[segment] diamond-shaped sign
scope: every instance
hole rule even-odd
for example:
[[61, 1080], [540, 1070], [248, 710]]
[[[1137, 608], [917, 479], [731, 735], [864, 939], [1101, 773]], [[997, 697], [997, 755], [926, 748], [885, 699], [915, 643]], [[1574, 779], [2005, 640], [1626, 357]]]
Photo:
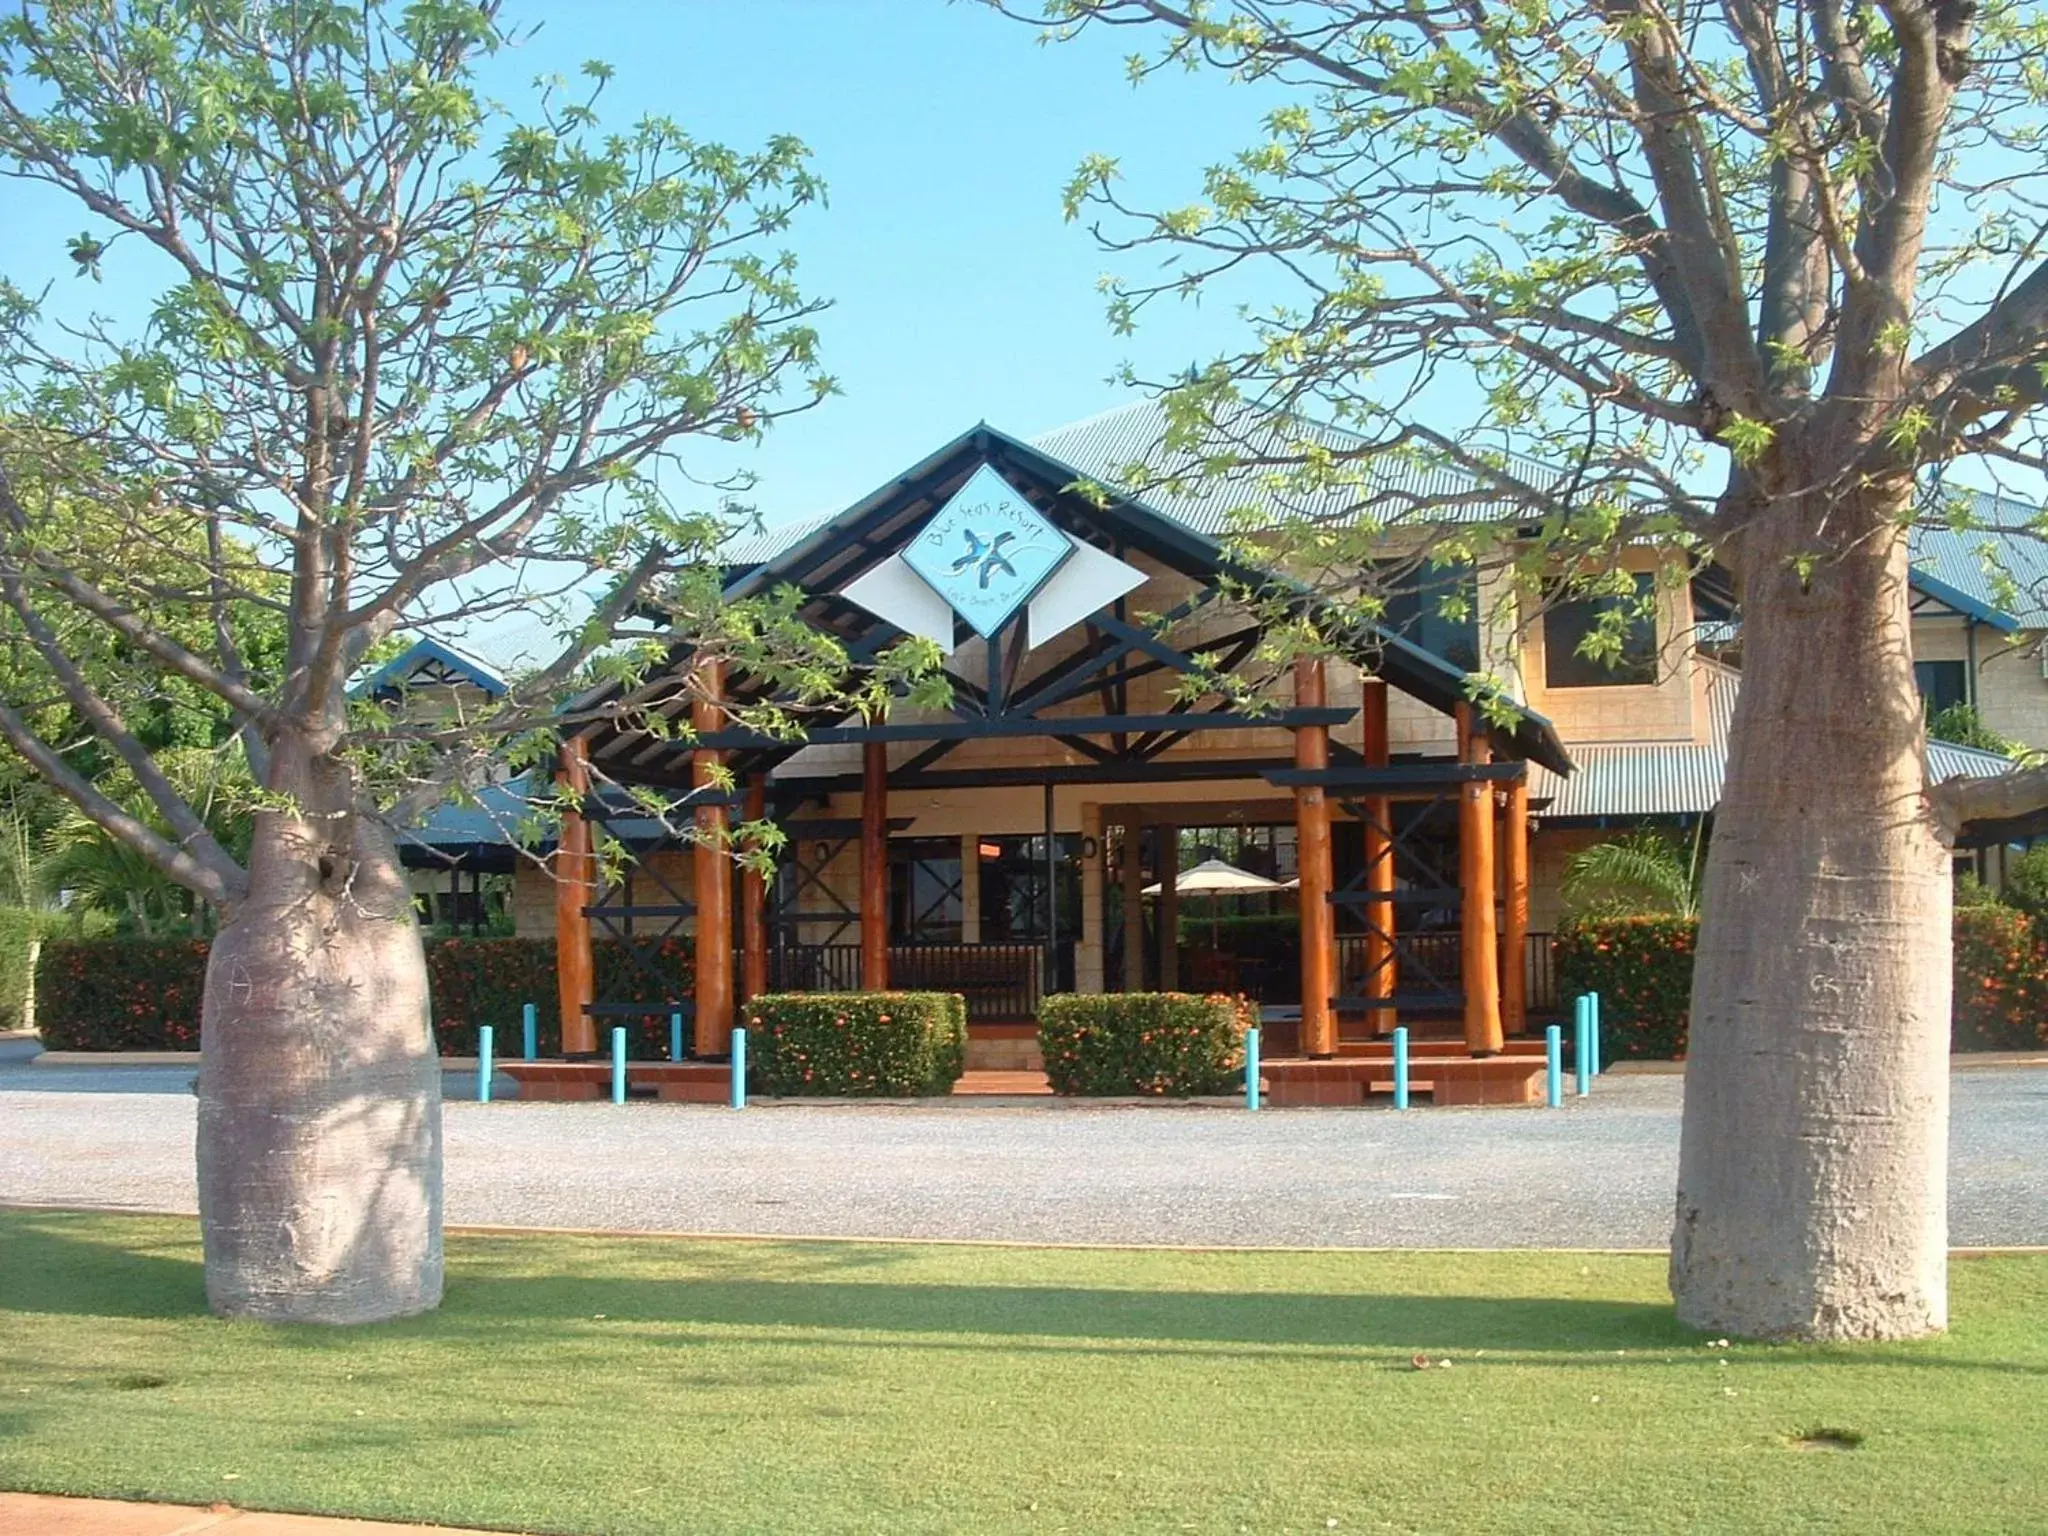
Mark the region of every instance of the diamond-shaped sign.
[[984, 464], [940, 509], [902, 552], [906, 563], [985, 639], [993, 636], [1061, 565], [1073, 551], [1073, 544], [992, 469]]

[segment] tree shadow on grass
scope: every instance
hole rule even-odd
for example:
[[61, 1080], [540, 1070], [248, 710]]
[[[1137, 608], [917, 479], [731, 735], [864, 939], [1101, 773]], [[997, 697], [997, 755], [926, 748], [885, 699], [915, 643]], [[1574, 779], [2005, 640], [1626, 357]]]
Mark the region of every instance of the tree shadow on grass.
[[[1281, 1348], [1313, 1355], [1384, 1351], [1470, 1358], [1473, 1352], [1562, 1364], [1652, 1363], [1658, 1351], [1683, 1351], [1676, 1363], [1701, 1365], [1700, 1335], [1680, 1326], [1667, 1303], [1599, 1297], [1266, 1289], [1212, 1291], [1146, 1283], [1140, 1271], [1125, 1285], [964, 1283], [918, 1279], [914, 1249], [815, 1248], [799, 1244], [679, 1246], [670, 1273], [662, 1250], [644, 1243], [560, 1246], [526, 1240], [455, 1262], [442, 1310], [375, 1329], [279, 1329], [278, 1341], [303, 1351], [349, 1351], [367, 1337], [407, 1334], [423, 1342], [489, 1349], [566, 1345], [603, 1350], [688, 1349], [725, 1342], [974, 1351], [1014, 1342], [1085, 1352], [1146, 1348], [1230, 1353]], [[142, 1318], [202, 1317], [206, 1312], [197, 1235], [137, 1242], [107, 1218], [16, 1210], [0, 1212], [0, 1307], [30, 1313]], [[2048, 1366], [2021, 1360], [1974, 1361], [1916, 1344], [1835, 1350], [1789, 1349], [1749, 1355], [1746, 1362], [1805, 1366], [1821, 1358], [2048, 1375]], [[1446, 1278], [1473, 1290], [1475, 1281], [1446, 1255]]]
[[0, 1211], [0, 1308], [28, 1312], [153, 1319], [201, 1316], [207, 1313], [201, 1248], [196, 1225], [188, 1226], [181, 1237], [140, 1244], [103, 1217], [16, 1209]]

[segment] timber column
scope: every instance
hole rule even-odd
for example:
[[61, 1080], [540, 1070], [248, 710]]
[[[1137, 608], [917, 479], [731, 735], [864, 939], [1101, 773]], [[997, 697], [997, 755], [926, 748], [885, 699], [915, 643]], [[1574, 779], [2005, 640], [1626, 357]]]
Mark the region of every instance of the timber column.
[[[1503, 1049], [1500, 1008], [1499, 949], [1495, 911], [1496, 894], [1492, 782], [1478, 778], [1460, 784], [1460, 853], [1462, 940], [1461, 950], [1465, 1037], [1473, 1056], [1491, 1056]], [[1476, 727], [1471, 703], [1456, 705], [1460, 761], [1474, 765], [1490, 762], [1490, 749], [1483, 731]]]
[[[749, 868], [742, 873], [740, 892], [741, 947], [743, 956], [741, 985], [744, 997], [750, 1000], [768, 991], [768, 947], [766, 909], [767, 888], [765, 876]], [[746, 820], [755, 824], [766, 819], [767, 773], [757, 771], [749, 780], [744, 811]]]
[[[1391, 800], [1383, 794], [1364, 798], [1366, 821], [1363, 829], [1365, 889], [1369, 898], [1364, 908], [1368, 928], [1364, 940], [1365, 972], [1364, 996], [1377, 1007], [1368, 1007], [1368, 1024], [1373, 1035], [1390, 1034], [1399, 1020], [1388, 1000], [1394, 996], [1397, 982], [1396, 908], [1391, 898], [1395, 889], [1395, 862], [1391, 831]], [[1369, 767], [1388, 767], [1390, 760], [1387, 683], [1379, 678], [1363, 679], [1362, 738], [1364, 763]]]
[[[1298, 892], [1301, 956], [1300, 1050], [1311, 1058], [1335, 1055], [1338, 1033], [1332, 1006], [1336, 980], [1334, 914], [1330, 899], [1333, 880], [1330, 817], [1323, 784], [1301, 784], [1296, 789]], [[1295, 729], [1295, 764], [1298, 769], [1320, 772], [1329, 768], [1329, 729], [1322, 725], [1301, 725]], [[1294, 663], [1296, 708], [1322, 708], [1326, 702], [1325, 664], [1319, 659], [1299, 659]]]
[[862, 990], [872, 992], [889, 989], [888, 882], [887, 845], [888, 836], [887, 743], [872, 740], [864, 744], [860, 866], [861, 897], [860, 914]]
[[1145, 925], [1143, 909], [1142, 826], [1134, 809], [1126, 809], [1121, 827], [1120, 850], [1120, 873], [1122, 886], [1123, 954], [1121, 990], [1127, 993], [1146, 991]]
[[[696, 908], [694, 1053], [699, 1056], [720, 1056], [730, 1052], [734, 1013], [734, 968], [728, 807], [721, 804], [699, 804], [695, 810], [694, 899]], [[720, 664], [708, 661], [699, 670], [699, 692], [692, 702], [692, 728], [700, 738], [714, 734], [722, 725], [723, 670]], [[716, 794], [721, 753], [701, 746], [692, 751], [691, 774], [693, 792]]]
[[1500, 1013], [1505, 1034], [1521, 1034], [1527, 1029], [1526, 976], [1526, 954], [1530, 904], [1528, 784], [1526, 774], [1507, 784], [1503, 818], [1502, 874], [1504, 887], [1503, 916], [1500, 941], [1501, 987]]
[[590, 920], [585, 910], [594, 900], [594, 859], [589, 824], [582, 811], [590, 790], [587, 741], [574, 737], [561, 745], [558, 789], [574, 809], [563, 812], [557, 847], [554, 894], [561, 1049], [564, 1056], [587, 1056], [596, 1054], [596, 1030], [587, 1008], [594, 1000], [594, 958]]

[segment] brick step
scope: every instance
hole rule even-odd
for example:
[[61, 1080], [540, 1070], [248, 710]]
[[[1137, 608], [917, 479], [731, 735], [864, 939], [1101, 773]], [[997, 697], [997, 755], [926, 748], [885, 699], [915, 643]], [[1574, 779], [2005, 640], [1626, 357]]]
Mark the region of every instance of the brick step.
[[[1436, 1104], [1533, 1104], [1542, 1100], [1546, 1065], [1541, 1056], [1506, 1054], [1485, 1058], [1427, 1052], [1410, 1054], [1410, 1093], [1428, 1093]], [[1362, 1058], [1324, 1060], [1284, 1059], [1262, 1063], [1262, 1080], [1268, 1101], [1278, 1106], [1299, 1105], [1341, 1106], [1362, 1104], [1371, 1094], [1394, 1091], [1389, 1062]]]

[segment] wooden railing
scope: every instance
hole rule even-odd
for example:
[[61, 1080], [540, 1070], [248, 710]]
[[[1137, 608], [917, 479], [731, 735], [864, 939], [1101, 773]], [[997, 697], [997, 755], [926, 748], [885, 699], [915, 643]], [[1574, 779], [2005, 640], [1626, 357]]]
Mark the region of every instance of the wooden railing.
[[[889, 952], [891, 988], [956, 992], [964, 995], [970, 1023], [1028, 1022], [1034, 1019], [1044, 988], [1046, 949], [1039, 943], [893, 945]], [[861, 953], [859, 944], [783, 946], [770, 950], [768, 983], [773, 991], [852, 992], [861, 988]]]
[[[1400, 944], [1400, 957], [1405, 961], [1397, 987], [1404, 993], [1443, 992], [1459, 998], [1463, 988], [1462, 935], [1454, 928], [1405, 935]], [[1526, 937], [1523, 957], [1527, 1007], [1533, 1017], [1556, 1013], [1561, 1008], [1550, 933], [1531, 932]], [[1339, 973], [1346, 995], [1356, 995], [1362, 989], [1366, 968], [1366, 936], [1358, 934], [1339, 935]]]

